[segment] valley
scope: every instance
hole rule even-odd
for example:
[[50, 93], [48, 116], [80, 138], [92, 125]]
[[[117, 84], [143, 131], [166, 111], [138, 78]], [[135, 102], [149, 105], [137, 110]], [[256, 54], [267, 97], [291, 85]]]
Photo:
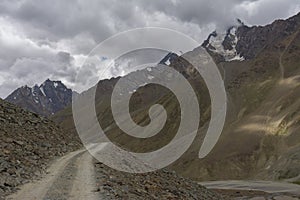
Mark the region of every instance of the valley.
[[[67, 87], [62, 81], [53, 81], [49, 79], [32, 87], [25, 85], [13, 90], [4, 100], [0, 99], [0, 199], [19, 200], [43, 199], [47, 200], [62, 199], [152, 199], [249, 200], [293, 200], [300, 199], [300, 33], [300, 13], [284, 20], [277, 20], [265, 26], [248, 26], [240, 20], [223, 32], [213, 31], [200, 46], [180, 55], [173, 52], [167, 53], [157, 65], [149, 67], [123, 75], [101, 80], [95, 85], [80, 93]], [[224, 82], [227, 108], [225, 124], [220, 137], [211, 152], [203, 158], [199, 159], [199, 152], [213, 117], [213, 103], [217, 100], [212, 98], [205, 80], [196, 69], [195, 65], [200, 66], [207, 61], [203, 55], [204, 51], [208, 53], [211, 60], [216, 64]], [[179, 84], [177, 78], [171, 81], [184, 95], [183, 100], [193, 105], [191, 99], [199, 101], [200, 120], [187, 120], [187, 125], [199, 124], [196, 128], [176, 138], [176, 134], [183, 120], [181, 104], [175, 93], [166, 87], [156, 84], [144, 84], [134, 91], [130, 89], [136, 81], [133, 77], [137, 77], [141, 80], [155, 79], [154, 74], [163, 74], [166, 67], [182, 74], [190, 85], [196, 96], [186, 95], [186, 88]], [[118, 124], [112, 108], [113, 91], [119, 80], [129, 87], [119, 93], [120, 96], [131, 95], [129, 102], [129, 115], [122, 118]], [[167, 161], [176, 150], [185, 145], [186, 139], [190, 137], [196, 132], [196, 138], [180, 158], [163, 168], [155, 167]], [[138, 137], [126, 133], [119, 125], [134, 123], [139, 127], [128, 127], [132, 129], [142, 130], [150, 124], [155, 120], [154, 129], [160, 129], [156, 135], [152, 131], [140, 131]], [[169, 144], [175, 139], [175, 147], [164, 154], [157, 150]], [[95, 133], [99, 125], [104, 131], [105, 136], [99, 137]], [[156, 152], [144, 160], [136, 158], [149, 152]], [[164, 110], [153, 110], [153, 105], [160, 105]], [[78, 123], [75, 118], [76, 114], [85, 119]], [[163, 128], [158, 125], [166, 118]], [[220, 109], [215, 113], [219, 114], [225, 110]], [[75, 113], [74, 105], [80, 107]], [[94, 106], [89, 106], [89, 102], [95, 102]], [[163, 79], [171, 78], [167, 74]], [[95, 116], [89, 115], [95, 111]], [[85, 134], [78, 134], [79, 130]], [[132, 171], [140, 173], [126, 173]]]

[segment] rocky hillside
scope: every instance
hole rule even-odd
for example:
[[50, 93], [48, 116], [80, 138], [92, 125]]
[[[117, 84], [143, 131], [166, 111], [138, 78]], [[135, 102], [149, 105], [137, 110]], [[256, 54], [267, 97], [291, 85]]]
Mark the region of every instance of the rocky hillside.
[[61, 81], [52, 81], [48, 79], [39, 86], [37, 84], [33, 87], [24, 86], [17, 89], [8, 96], [5, 100], [21, 107], [25, 109], [43, 116], [50, 116], [54, 114], [63, 109], [71, 103], [73, 91], [65, 86]]
[[0, 168], [0, 199], [5, 195], [14, 191], [18, 185], [26, 183], [31, 179], [40, 175], [48, 165], [51, 160], [66, 153], [66, 152], [74, 150], [80, 147], [79, 139], [73, 134], [69, 134], [65, 132], [51, 121], [34, 113], [29, 112], [22, 109], [0, 99]]
[[[219, 67], [224, 79], [228, 98], [228, 110], [226, 122], [221, 138], [211, 153], [204, 159], [198, 159], [198, 153], [210, 119], [210, 100], [208, 91], [202, 79], [192, 66], [181, 57], [172, 56], [172, 60], [168, 60], [168, 66], [175, 68], [187, 78], [197, 93], [200, 102], [201, 120], [197, 138], [188, 151], [175, 163], [170, 167], [180, 174], [197, 180], [236, 179], [256, 179], [296, 181], [300, 179], [300, 138], [299, 134], [300, 104], [299, 100], [300, 88], [300, 72], [299, 68], [300, 62], [300, 14], [285, 20], [278, 20], [268, 26], [257, 26], [249, 27], [241, 23], [228, 29], [225, 33], [212, 33], [202, 46], [212, 55]], [[135, 138], [123, 133], [114, 122], [110, 106], [111, 93], [117, 79], [99, 81], [97, 88], [96, 105], [99, 123], [107, 132], [107, 136], [117, 144], [135, 152], [145, 152], [152, 151], [169, 143], [176, 133], [180, 119], [180, 110], [178, 102], [173, 94], [165, 88], [150, 84], [140, 88], [133, 93], [130, 104], [131, 116], [135, 122], [141, 125], [145, 125], [149, 123], [148, 109], [154, 104], [160, 104], [164, 106], [169, 117], [165, 126], [160, 133], [147, 139]], [[75, 132], [72, 117], [71, 107], [54, 116], [55, 120], [72, 132]], [[197, 61], [198, 48], [185, 55], [192, 55]]]
[[119, 200], [126, 199], [188, 199], [211, 200], [221, 200], [224, 198], [217, 193], [207, 189], [196, 182], [184, 178], [179, 176], [174, 172], [166, 170], [160, 170], [155, 172], [144, 174], [131, 174], [117, 171], [110, 168], [106, 166], [99, 162], [95, 161], [94, 163], [96, 172], [96, 176], [98, 185], [98, 191], [107, 197], [105, 198], [110, 200], [121, 199]]

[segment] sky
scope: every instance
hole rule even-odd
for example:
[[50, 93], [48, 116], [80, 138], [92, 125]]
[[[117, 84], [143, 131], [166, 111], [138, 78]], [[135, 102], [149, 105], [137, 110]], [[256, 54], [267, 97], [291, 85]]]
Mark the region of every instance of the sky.
[[[272, 22], [276, 19], [284, 19], [300, 12], [300, 0], [216, 0], [212, 1], [206, 0], [89, 0], [0, 0], [0, 97], [4, 98], [14, 90], [23, 85], [29, 85], [40, 84], [48, 78], [61, 81], [73, 89], [77, 90], [76, 76], [83, 62], [96, 45], [117, 33], [135, 28], [146, 27], [155, 27], [170, 28], [188, 35], [200, 43], [207, 38], [208, 34], [215, 30], [224, 30], [229, 26], [235, 23], [237, 17], [249, 25], [264, 25]], [[120, 75], [118, 71], [105, 71], [99, 79]], [[128, 71], [125, 64], [120, 71], [121, 75]], [[103, 62], [107, 62], [107, 58], [103, 58]]]

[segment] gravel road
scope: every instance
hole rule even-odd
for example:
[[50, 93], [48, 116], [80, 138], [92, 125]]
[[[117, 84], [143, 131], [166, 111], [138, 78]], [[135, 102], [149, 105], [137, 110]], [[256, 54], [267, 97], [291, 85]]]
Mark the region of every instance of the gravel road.
[[48, 169], [48, 173], [43, 177], [39, 180], [22, 186], [18, 192], [8, 197], [8, 199], [21, 200], [38, 200], [43, 199], [48, 200], [53, 199], [57, 200], [70, 199], [85, 199], [89, 200], [98, 199], [102, 199], [96, 191], [96, 185], [95, 181], [93, 159], [91, 155], [84, 150], [78, 150], [80, 151], [73, 152], [59, 159]]

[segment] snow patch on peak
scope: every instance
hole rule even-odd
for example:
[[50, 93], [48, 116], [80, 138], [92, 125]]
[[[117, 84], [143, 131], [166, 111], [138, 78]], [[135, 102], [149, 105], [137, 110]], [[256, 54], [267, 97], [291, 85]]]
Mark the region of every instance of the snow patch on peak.
[[32, 96], [36, 96], [36, 93], [33, 88], [30, 88], [30, 89]]
[[236, 27], [232, 27], [230, 30], [230, 34], [234, 36], [236, 36], [237, 28]]
[[170, 57], [165, 63], [166, 65], [170, 65], [171, 64], [170, 59]]
[[173, 60], [177, 58], [179, 56], [177, 54], [170, 52], [159, 62], [159, 64], [163, 64], [169, 66]]
[[224, 40], [226, 35], [224, 34], [218, 34], [215, 36], [210, 37], [209, 42], [209, 46], [210, 44], [213, 48], [212, 49], [212, 51], [219, 53], [225, 52], [224, 51], [224, 49], [222, 43]]
[[46, 96], [43, 86], [43, 84], [40, 88], [41, 91], [44, 96]]
[[236, 55], [235, 57], [227, 61], [244, 61], [245, 59], [245, 58], [239, 55]]
[[154, 79], [155, 77], [150, 75], [149, 74], [147, 78], [150, 80]]
[[[225, 32], [221, 33], [217, 33], [215, 32], [211, 34], [210, 34], [208, 42], [206, 46], [209, 50], [224, 57], [225, 61], [235, 61], [233, 60], [241, 61], [245, 60], [244, 58], [239, 55], [236, 49], [236, 46], [239, 40], [238, 41], [237, 32], [237, 27], [233, 26]], [[228, 48], [224, 47], [224, 43], [226, 39], [227, 40], [226, 42], [230, 43], [231, 48]]]

